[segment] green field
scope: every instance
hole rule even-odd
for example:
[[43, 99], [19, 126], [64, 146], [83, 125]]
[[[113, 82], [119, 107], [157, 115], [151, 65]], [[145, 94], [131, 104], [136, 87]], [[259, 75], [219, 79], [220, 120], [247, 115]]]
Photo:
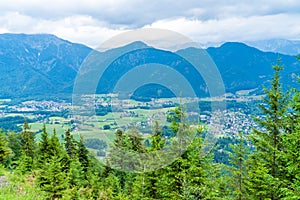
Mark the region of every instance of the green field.
[[[137, 128], [144, 134], [148, 134], [151, 132], [154, 121], [159, 121], [161, 126], [166, 125], [166, 114], [171, 108], [155, 108], [143, 109], [139, 108], [133, 109], [133, 108], [141, 106], [149, 106], [151, 103], [143, 102], [138, 102], [130, 99], [128, 100], [124, 100], [120, 103], [119, 108], [122, 109], [122, 112], [110, 112], [104, 116], [99, 116], [85, 117], [84, 123], [80, 119], [82, 118], [65, 118], [57, 116], [52, 116], [41, 121], [34, 122], [29, 124], [32, 132], [37, 132], [36, 138], [39, 140], [43, 127], [44, 122], [46, 125], [47, 132], [51, 135], [55, 129], [56, 133], [60, 138], [68, 129], [72, 130], [74, 137], [78, 139], [81, 134], [85, 139], [92, 138], [97, 138], [106, 141], [108, 145], [113, 142], [115, 130], [119, 129], [128, 130], [133, 126]], [[12, 113], [7, 115], [11, 117], [19, 116], [34, 120], [37, 119], [37, 116], [27, 113], [28, 114], [16, 113]], [[164, 101], [165, 102], [176, 101], [176, 99], [160, 99], [151, 104], [157, 106], [158, 104], [162, 105]], [[23, 124], [17, 124], [21, 126]]]
[[[60, 124], [46, 124], [46, 128], [49, 135], [53, 135], [52, 134], [55, 128], [55, 130], [57, 135], [60, 139], [60, 136], [64, 134], [65, 132], [66, 131], [71, 128], [70, 125]], [[35, 123], [31, 123], [29, 124], [31, 129], [31, 131], [36, 132], [40, 132], [36, 135], [36, 139], [39, 140], [40, 138], [41, 132], [43, 128], [43, 123], [39, 122]]]

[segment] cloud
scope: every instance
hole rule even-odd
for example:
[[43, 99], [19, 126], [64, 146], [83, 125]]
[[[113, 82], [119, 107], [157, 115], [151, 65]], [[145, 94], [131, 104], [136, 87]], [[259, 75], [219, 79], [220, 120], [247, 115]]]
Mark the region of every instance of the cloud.
[[270, 38], [275, 38], [300, 39], [300, 29], [299, 24], [300, 18], [300, 14], [286, 15], [288, 14], [277, 14], [275, 15], [262, 16], [242, 17], [244, 18], [238, 17], [226, 18], [222, 20], [208, 20], [204, 21], [198, 20], [192, 20], [184, 18], [161, 20], [145, 27], [150, 28], [163, 28], [173, 30], [186, 35], [195, 41], [203, 44], [212, 43], [220, 43], [226, 41], [248, 41], [265, 39]]
[[183, 1], [165, 0], [112, 0], [108, 1], [100, 0], [67, 0], [63, 1], [53, 0], [46, 0], [42, 1], [38, 0], [11, 0], [9, 1], [0, 1], [0, 33], [8, 32], [21, 33], [50, 33], [71, 41], [82, 43], [95, 47], [105, 40], [119, 33], [129, 30], [145, 27], [153, 27], [170, 29], [186, 35], [199, 42], [204, 43], [210, 43], [226, 41], [238, 41], [274, 38], [299, 39], [300, 33], [298, 26], [299, 19], [300, 1], [296, 0], [275, 0], [271, 2], [268, 0], [246, 0], [242, 1], [230, 0], [187, 0]]
[[122, 28], [115, 29], [106, 27], [106, 23], [94, 19], [90, 16], [71, 16], [56, 20], [39, 19], [20, 14], [20, 13], [12, 12], [14, 13], [8, 13], [0, 17], [0, 23], [2, 26], [0, 29], [0, 33], [5, 33], [9, 32], [18, 33], [26, 33], [30, 34], [39, 33], [46, 33], [53, 34], [59, 37], [69, 40], [73, 42], [82, 43], [92, 47], [96, 47], [102, 42], [107, 39], [124, 31]]
[[101, 0], [67, 0], [63, 1], [55, 0], [26, 0], [11, 0], [8, 2], [4, 0], [0, 2], [0, 12], [18, 12], [24, 15], [36, 18], [55, 20], [76, 15], [87, 15], [99, 20], [104, 21], [109, 24], [135, 27], [140, 27], [154, 22], [158, 20], [176, 17], [180, 17], [195, 18], [199, 20], [218, 19], [230, 17], [248, 17], [254, 15], [269, 15], [273, 14], [297, 12], [300, 10], [300, 2], [297, 0], [275, 0], [271, 2], [268, 0], [245, 0], [241, 1], [231, 0], [187, 0], [183, 1], [165, 0], [111, 0], [107, 1]]

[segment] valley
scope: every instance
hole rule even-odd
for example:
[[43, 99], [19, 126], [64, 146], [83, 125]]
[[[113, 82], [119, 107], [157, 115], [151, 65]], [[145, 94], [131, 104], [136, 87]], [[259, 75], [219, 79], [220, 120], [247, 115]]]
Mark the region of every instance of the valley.
[[[99, 155], [103, 156], [113, 142], [115, 133], [117, 129], [129, 130], [133, 127], [137, 128], [143, 135], [146, 140], [151, 134], [156, 120], [164, 131], [164, 137], [172, 137], [167, 127], [171, 124], [167, 120], [167, 114], [177, 106], [181, 105], [186, 109], [190, 103], [197, 103], [199, 107], [198, 117], [195, 122], [195, 110], [191, 110], [191, 112], [185, 111], [187, 116], [194, 119], [190, 123], [206, 125], [208, 132], [214, 133], [216, 137], [234, 137], [240, 132], [247, 134], [251, 133], [251, 128], [258, 128], [252, 117], [254, 115], [259, 115], [259, 110], [255, 109], [263, 96], [257, 95], [249, 95], [249, 91], [239, 91], [236, 95], [230, 94], [222, 97], [190, 99], [186, 98], [167, 98], [155, 99], [145, 102], [138, 101], [131, 99], [117, 99], [117, 94], [89, 95], [85, 97], [87, 102], [94, 102], [94, 106], [93, 115], [75, 114], [72, 104], [64, 101], [42, 101], [30, 100], [15, 104], [9, 99], [1, 99], [0, 114], [0, 128], [17, 132], [22, 130], [23, 123], [25, 119], [28, 121], [32, 131], [36, 133], [36, 139], [40, 140], [43, 124], [45, 124], [51, 136], [54, 129], [61, 140], [63, 140], [63, 135], [67, 130], [71, 130], [74, 137], [78, 140], [80, 135], [87, 141], [93, 142], [99, 140], [105, 144], [105, 149], [99, 149], [96, 147], [89, 149]], [[225, 109], [215, 109], [211, 107], [212, 102], [222, 102], [226, 105]]]

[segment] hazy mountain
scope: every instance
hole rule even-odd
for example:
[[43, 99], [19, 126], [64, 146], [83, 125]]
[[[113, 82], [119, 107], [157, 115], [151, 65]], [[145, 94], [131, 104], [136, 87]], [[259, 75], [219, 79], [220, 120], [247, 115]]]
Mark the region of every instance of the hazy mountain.
[[[285, 88], [294, 87], [298, 87], [297, 78], [300, 73], [300, 62], [293, 56], [284, 55], [276, 53], [264, 52], [252, 47], [250, 47], [242, 43], [233, 42], [224, 44], [219, 47], [209, 48], [206, 51], [214, 61], [218, 68], [225, 85], [226, 92], [234, 93], [240, 90], [246, 90], [250, 89], [257, 94], [261, 94], [263, 85], [268, 86], [270, 80], [273, 74], [272, 65], [276, 64], [280, 57], [281, 63], [286, 69], [282, 72], [282, 80], [285, 84]], [[169, 52], [148, 47], [141, 42], [137, 42], [128, 46], [113, 50], [108, 53], [117, 53], [119, 55], [104, 71], [100, 80], [91, 81], [99, 83], [96, 88], [92, 89], [89, 84], [83, 82], [91, 79], [95, 74], [100, 74], [97, 68], [85, 74], [82, 79], [83, 83], [79, 85], [86, 86], [84, 91], [103, 93], [110, 93], [114, 91], [114, 87], [121, 78], [135, 68], [135, 66], [142, 66], [148, 63], [154, 63], [168, 66], [181, 74], [185, 79], [189, 81], [196, 94], [201, 97], [209, 95], [207, 85], [203, 79], [186, 60], [177, 55], [183, 55], [181, 54], [200, 56], [205, 53], [203, 50], [191, 48], [181, 50], [174, 54]], [[163, 70], [158, 70], [153, 66], [148, 65], [150, 70], [139, 71], [139, 74], [132, 75], [132, 79], [128, 79], [124, 86], [125, 90], [132, 86], [134, 82], [143, 83], [144, 74], [154, 77], [156, 81], [161, 82], [166, 79], [171, 79]], [[137, 88], [138, 92], [134, 93], [136, 99], [140, 99], [145, 96], [148, 99], [155, 96], [172, 96], [171, 92], [165, 88], [150, 89], [149, 85], [145, 85], [143, 89]], [[102, 60], [106, 60], [107, 52], [96, 56], [98, 58], [91, 63], [97, 63], [97, 65], [102, 66]], [[129, 49], [134, 46], [129, 53], [125, 53], [125, 49]], [[142, 49], [138, 50], [139, 45]], [[174, 81], [178, 83], [179, 79]]]
[[279, 57], [284, 68], [282, 72], [282, 80], [284, 83], [285, 87], [293, 86], [294, 87], [299, 87], [297, 82], [297, 78], [300, 74], [300, 63], [294, 56], [290, 56], [276, 53], [268, 52], [263, 52], [255, 48], [246, 45], [242, 43], [231, 42], [233, 43], [226, 43], [221, 46], [217, 48], [208, 48], [207, 50], [218, 67], [228, 92], [234, 92], [238, 90], [251, 89], [257, 88], [257, 93], [261, 93], [262, 85], [268, 85], [268, 81], [270, 80], [273, 75], [272, 65], [276, 64]]
[[254, 41], [244, 42], [248, 45], [259, 49], [263, 51], [270, 52], [275, 52], [288, 55], [299, 55], [300, 53], [300, 41], [298, 40], [294, 40], [276, 39], [272, 39], [268, 40], [264, 40]]
[[32, 35], [18, 34], [0, 34], [0, 68], [1, 72], [0, 77], [0, 97], [21, 97], [42, 95], [40, 96], [54, 95], [60, 93], [68, 93], [72, 92], [72, 85], [78, 69], [86, 56], [90, 53], [91, 49], [81, 44], [75, 44], [59, 38], [53, 35], [43, 34]]
[[[99, 66], [103, 65], [108, 57], [115, 56], [115, 61], [104, 71], [101, 79], [95, 89], [98, 92], [111, 92], [114, 85], [123, 74], [128, 72], [136, 66], [151, 62], [163, 64], [175, 69], [191, 82], [192, 87], [197, 88], [197, 96], [204, 96], [209, 95], [204, 80], [195, 73], [190, 65], [183, 59], [171, 53], [149, 47], [140, 42], [136, 42], [127, 46], [100, 53], [80, 44], [76, 44], [63, 40], [52, 35], [42, 34], [36, 35], [14, 34], [1, 34], [0, 39], [0, 98], [7, 97], [11, 98], [24, 97], [33, 97], [40, 96], [46, 98], [52, 96], [67, 97], [71, 97], [73, 89], [74, 82], [79, 68], [88, 55], [93, 52], [89, 59], [94, 56]], [[281, 62], [285, 67], [282, 79], [286, 85], [297, 86], [297, 78], [300, 73], [300, 64], [294, 56], [283, 55], [269, 52], [267, 53], [241, 43], [226, 43], [221, 46], [214, 48], [208, 48], [207, 51], [218, 67], [228, 92], [234, 92], [245, 89], [257, 89], [256, 93], [261, 92], [262, 84], [267, 84], [273, 73], [271, 66], [277, 62], [278, 57], [281, 57]], [[87, 82], [82, 85], [89, 86], [92, 79], [88, 78], [99, 74], [99, 69], [87, 68], [86, 74], [91, 76], [87, 76], [82, 80]], [[155, 95], [156, 90], [152, 90], [148, 85], [145, 90], [138, 89], [139, 92], [134, 94], [138, 97], [140, 95]], [[192, 51], [204, 52], [202, 50], [192, 49], [183, 49], [178, 53], [188, 53]], [[171, 92], [166, 90], [167, 96], [172, 96]], [[128, 49], [133, 50], [128, 53], [123, 54], [122, 52], [127, 52]], [[133, 78], [139, 78], [138, 74]], [[165, 90], [161, 86], [159, 90]], [[139, 50], [139, 46], [144, 49]], [[159, 75], [163, 80], [163, 76]]]

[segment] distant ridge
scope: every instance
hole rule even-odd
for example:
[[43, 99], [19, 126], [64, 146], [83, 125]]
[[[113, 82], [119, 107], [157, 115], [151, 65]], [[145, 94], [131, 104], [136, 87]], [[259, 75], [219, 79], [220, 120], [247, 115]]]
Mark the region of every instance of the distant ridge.
[[294, 40], [276, 39], [271, 39], [267, 40], [263, 40], [255, 41], [244, 42], [248, 45], [259, 49], [266, 52], [275, 52], [288, 55], [299, 55], [300, 53], [300, 40]]
[[231, 92], [234, 93], [239, 90], [250, 89], [256, 88], [256, 93], [262, 93], [262, 85], [268, 86], [268, 83], [271, 78], [273, 74], [272, 65], [276, 64], [279, 57], [284, 68], [282, 72], [282, 77], [281, 81], [283, 82], [286, 89], [289, 87], [299, 87], [299, 84], [297, 82], [297, 78], [300, 74], [300, 62], [293, 56], [285, 55], [277, 53], [269, 52], [264, 52], [253, 47], [250, 47], [245, 44], [241, 43], [233, 42], [229, 42], [224, 44], [218, 48], [208, 48], [207, 50], [218, 67], [221, 74], [226, 87], [227, 92]]
[[[0, 98], [35, 98], [39, 97], [44, 99], [52, 97], [65, 98], [71, 98], [74, 82], [79, 68], [84, 60], [93, 50], [85, 45], [70, 42], [48, 34], [36, 34], [32, 35], [22, 34], [0, 34]], [[235, 93], [240, 90], [249, 89], [255, 89], [254, 93], [260, 94], [262, 90], [262, 85], [267, 85], [273, 73], [271, 66], [277, 62], [279, 56], [285, 69], [282, 73], [282, 80], [285, 86], [299, 87], [297, 80], [300, 74], [300, 63], [296, 60], [295, 56], [285, 55], [272, 52], [265, 52], [249, 46], [243, 43], [234, 42], [225, 43], [219, 47], [211, 47], [206, 49], [209, 54], [216, 64], [222, 76], [227, 92]], [[142, 59], [142, 56], [159, 56], [158, 51], [153, 50], [142, 42], [135, 42], [126, 46], [104, 52], [98, 54], [116, 53], [123, 48], [141, 47], [150, 49], [140, 54], [136, 54], [134, 59]], [[110, 74], [108, 69], [106, 76], [106, 83], [98, 88], [106, 88], [109, 92], [110, 84], [110, 79], [116, 76], [120, 76], [118, 70], [114, 70]], [[196, 84], [202, 84], [198, 78], [191, 76], [192, 82]], [[180, 51], [189, 51], [189, 49], [184, 49]], [[140, 95], [146, 95], [146, 93], [141, 92]], [[170, 59], [167, 57], [161, 59]], [[167, 64], [168, 60], [164, 60]]]

